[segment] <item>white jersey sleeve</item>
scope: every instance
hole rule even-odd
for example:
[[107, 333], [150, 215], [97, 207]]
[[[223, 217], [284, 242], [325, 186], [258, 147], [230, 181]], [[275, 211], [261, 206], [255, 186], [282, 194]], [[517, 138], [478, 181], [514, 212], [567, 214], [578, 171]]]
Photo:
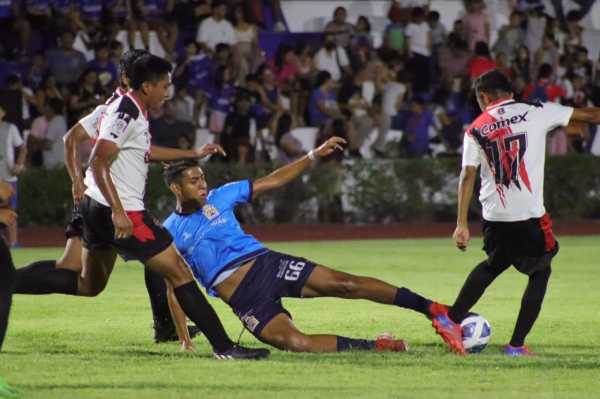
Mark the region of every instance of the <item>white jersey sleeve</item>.
[[481, 164], [481, 159], [480, 146], [476, 142], [472, 136], [465, 132], [464, 136], [463, 143], [462, 166], [473, 166], [477, 167]]
[[116, 144], [119, 149], [123, 148], [132, 133], [133, 133], [134, 121], [133, 117], [129, 113], [123, 112], [113, 112], [105, 115], [100, 125], [98, 139], [102, 139], [110, 141]]
[[99, 124], [106, 110], [107, 105], [103, 104], [98, 106], [90, 113], [78, 121], [81, 126], [82, 126], [86, 133], [91, 139], [95, 139], [97, 136], [99, 128]]
[[574, 109], [570, 107], [551, 102], [543, 103], [541, 110], [544, 116], [543, 120], [547, 123], [548, 132], [560, 126], [564, 126], [568, 125], [573, 113]]

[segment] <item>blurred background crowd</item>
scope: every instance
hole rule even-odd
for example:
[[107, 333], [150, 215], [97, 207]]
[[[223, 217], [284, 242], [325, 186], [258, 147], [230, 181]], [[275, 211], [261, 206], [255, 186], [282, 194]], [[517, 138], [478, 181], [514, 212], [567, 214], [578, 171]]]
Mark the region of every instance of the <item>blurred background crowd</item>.
[[[151, 110], [151, 134], [156, 144], [185, 149], [209, 141], [222, 143], [230, 155], [225, 162], [249, 163], [259, 159], [288, 162], [331, 135], [343, 135], [350, 143], [344, 157], [388, 158], [460, 155], [464, 128], [480, 113], [470, 90], [472, 80], [486, 71], [497, 67], [511, 78], [517, 100], [555, 101], [576, 106], [600, 105], [600, 64], [583, 44], [584, 26], [581, 22], [595, 2], [579, 0], [577, 9], [565, 10], [561, 1], [505, 0], [509, 15], [508, 24], [492, 28], [490, 12], [483, 0], [465, 0], [461, 14], [450, 27], [442, 24], [439, 12], [427, 2], [389, 1], [387, 24], [376, 46], [368, 15], [349, 20], [347, 8], [337, 6], [321, 33], [285, 36], [288, 26], [279, 0], [0, 0], [0, 175], [10, 182], [27, 167], [54, 167], [62, 165], [62, 136], [76, 121], [106, 99], [117, 86], [119, 57], [130, 48], [145, 48], [173, 62], [173, 95], [161, 110]], [[592, 151], [596, 134], [594, 126], [577, 125], [555, 132], [549, 140], [549, 154]], [[285, 35], [275, 48], [265, 49], [260, 38], [268, 33]]]

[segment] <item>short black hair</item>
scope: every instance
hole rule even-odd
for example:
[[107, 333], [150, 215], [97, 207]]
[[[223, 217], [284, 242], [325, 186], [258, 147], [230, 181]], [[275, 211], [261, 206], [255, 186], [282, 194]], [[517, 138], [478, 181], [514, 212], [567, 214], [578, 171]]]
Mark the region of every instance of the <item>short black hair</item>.
[[553, 67], [548, 63], [544, 63], [539, 67], [538, 72], [538, 79], [546, 79], [551, 77], [553, 73]]
[[432, 21], [432, 22], [441, 20], [440, 19], [440, 13], [434, 10], [432, 11], [430, 11], [427, 17], [428, 17], [428, 21]]
[[511, 84], [508, 78], [500, 70], [495, 69], [481, 75], [481, 76], [477, 78], [473, 84], [473, 87], [477, 94], [479, 92], [484, 92], [496, 96], [508, 93], [512, 93], [512, 89]]
[[139, 90], [144, 82], [156, 82], [172, 71], [172, 65], [166, 60], [157, 56], [149, 54], [144, 54], [133, 62], [131, 76], [128, 76], [130, 80], [130, 86], [135, 90]]
[[61, 100], [57, 98], [49, 98], [47, 101], [47, 105], [52, 111], [55, 115], [59, 115], [64, 113], [64, 102]]
[[184, 171], [190, 168], [199, 167], [199, 161], [194, 159], [187, 159], [183, 160], [175, 161], [163, 164], [163, 176], [168, 187], [173, 183], [178, 183]]
[[122, 55], [120, 60], [119, 67], [119, 73], [124, 75], [129, 78], [131, 78], [133, 64], [136, 60], [142, 56], [150, 53], [146, 50], [137, 49], [133, 49], [126, 52]]

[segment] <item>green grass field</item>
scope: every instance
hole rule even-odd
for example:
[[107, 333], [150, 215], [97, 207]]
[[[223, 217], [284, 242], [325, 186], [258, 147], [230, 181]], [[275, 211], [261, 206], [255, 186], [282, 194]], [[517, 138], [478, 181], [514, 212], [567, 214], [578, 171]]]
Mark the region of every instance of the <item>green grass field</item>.
[[[176, 343], [156, 345], [151, 341], [150, 314], [141, 265], [134, 263], [117, 265], [107, 290], [98, 298], [77, 298], [61, 296], [16, 296], [5, 352], [0, 358], [0, 373], [27, 398], [416, 398], [600, 398], [600, 298], [598, 294], [600, 247], [600, 237], [563, 237], [543, 311], [528, 341], [539, 357], [510, 359], [500, 355], [500, 346], [509, 341], [526, 278], [513, 270], [502, 275], [490, 288], [475, 310], [486, 316], [492, 325], [492, 343], [482, 354], [463, 358], [448, 354], [425, 318], [413, 312], [367, 302], [332, 299], [286, 300], [286, 307], [291, 311], [298, 326], [306, 332], [328, 333], [367, 338], [389, 331], [409, 342], [411, 352], [400, 354], [361, 353], [317, 355], [287, 353], [273, 350], [271, 360], [258, 362], [223, 362], [214, 360], [203, 338], [196, 338], [198, 355], [180, 354]], [[463, 254], [454, 249], [451, 240], [378, 241], [276, 243], [271, 248], [307, 257], [320, 263], [353, 273], [375, 276], [398, 285], [403, 285], [439, 301], [452, 302], [469, 270], [482, 258], [481, 241], [474, 240], [468, 252]], [[14, 251], [15, 264], [24, 265], [35, 260], [57, 258], [62, 249], [23, 249]], [[214, 298], [214, 304], [234, 340], [241, 331], [241, 325], [227, 306]], [[240, 340], [243, 344], [260, 345], [247, 331]]]

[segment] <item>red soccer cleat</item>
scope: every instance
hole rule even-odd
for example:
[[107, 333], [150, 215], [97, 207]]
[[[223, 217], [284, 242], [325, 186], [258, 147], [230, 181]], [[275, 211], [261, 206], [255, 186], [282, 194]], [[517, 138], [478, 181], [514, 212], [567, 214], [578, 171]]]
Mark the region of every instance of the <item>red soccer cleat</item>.
[[449, 347], [451, 351], [461, 355], [467, 355], [462, 342], [462, 333], [460, 324], [455, 323], [448, 317], [448, 307], [444, 305], [435, 302], [430, 305], [429, 309], [432, 321], [432, 324], [437, 334], [441, 336], [444, 341]]
[[405, 352], [408, 350], [408, 346], [405, 341], [401, 339], [397, 340], [390, 334], [385, 333], [377, 337], [375, 343], [375, 347], [376, 351], [381, 352]]

